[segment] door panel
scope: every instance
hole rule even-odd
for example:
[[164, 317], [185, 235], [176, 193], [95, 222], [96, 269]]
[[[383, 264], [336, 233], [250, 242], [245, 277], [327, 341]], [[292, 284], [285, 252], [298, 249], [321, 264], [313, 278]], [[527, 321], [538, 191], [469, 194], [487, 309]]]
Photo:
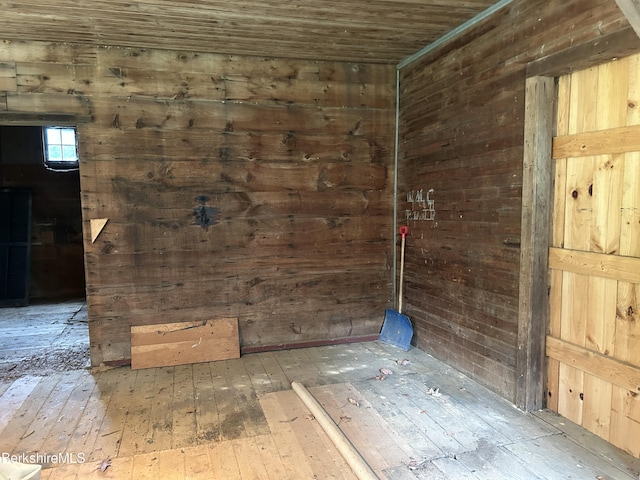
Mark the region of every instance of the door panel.
[[28, 304], [29, 298], [30, 263], [31, 231], [31, 192], [23, 189], [1, 188], [0, 193], [0, 306], [24, 306]]
[[550, 324], [548, 342], [548, 407], [640, 458], [640, 313], [638, 302], [640, 287], [640, 136], [640, 110], [639, 55], [560, 77], [558, 88], [557, 136], [554, 140], [555, 175], [553, 221], [550, 255]]

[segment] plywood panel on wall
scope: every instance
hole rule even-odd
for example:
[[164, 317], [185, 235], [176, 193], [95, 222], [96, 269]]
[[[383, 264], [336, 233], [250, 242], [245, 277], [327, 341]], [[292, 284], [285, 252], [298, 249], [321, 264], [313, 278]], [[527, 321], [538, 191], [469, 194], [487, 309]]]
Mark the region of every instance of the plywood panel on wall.
[[[140, 49], [98, 48], [51, 44], [6, 42], [0, 45], [0, 63], [15, 71], [16, 89], [8, 92], [10, 103], [30, 112], [51, 107], [64, 112], [64, 102], [92, 119], [79, 128], [80, 168], [85, 235], [85, 261], [93, 363], [130, 359], [130, 327], [231, 317], [238, 319], [241, 348], [249, 350], [327, 341], [345, 341], [378, 334], [385, 308], [391, 304], [391, 258], [395, 73], [393, 66], [248, 57]], [[90, 220], [109, 218], [95, 242], [91, 243]]]
[[[558, 2], [528, 1], [517, 0], [500, 9], [492, 16], [402, 67], [400, 71], [400, 90], [398, 223], [408, 222], [412, 232], [407, 241], [405, 311], [415, 323], [417, 345], [462, 370], [515, 403], [517, 380], [518, 319], [525, 100], [527, 64], [591, 42], [627, 27], [626, 20], [614, 3], [597, 0]], [[434, 214], [432, 221], [413, 215], [407, 221], [407, 212], [421, 211], [421, 206], [408, 201], [408, 193], [431, 190]]]
[[231, 359], [240, 357], [238, 326], [238, 322], [236, 318], [218, 319], [199, 321], [177, 322], [165, 324], [137, 326], [131, 327], [131, 369], [140, 369], [164, 366], [171, 366]]

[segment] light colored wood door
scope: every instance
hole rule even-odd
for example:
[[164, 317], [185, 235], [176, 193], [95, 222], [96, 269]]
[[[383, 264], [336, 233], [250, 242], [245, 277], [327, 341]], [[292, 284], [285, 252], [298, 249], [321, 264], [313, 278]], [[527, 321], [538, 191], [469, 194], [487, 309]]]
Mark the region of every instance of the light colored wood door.
[[555, 178], [552, 239], [549, 254], [550, 276], [550, 326], [547, 340], [548, 370], [548, 407], [634, 455], [640, 457], [640, 298], [640, 56], [633, 56], [561, 77], [558, 87], [557, 135], [554, 139]]

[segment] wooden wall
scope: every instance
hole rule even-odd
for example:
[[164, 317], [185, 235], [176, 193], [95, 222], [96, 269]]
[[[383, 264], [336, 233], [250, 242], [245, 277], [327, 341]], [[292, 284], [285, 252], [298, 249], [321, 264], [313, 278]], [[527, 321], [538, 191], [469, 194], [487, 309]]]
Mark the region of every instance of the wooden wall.
[[[355, 339], [377, 333], [391, 300], [392, 208], [395, 71], [393, 66], [292, 60], [4, 41], [0, 46], [0, 111], [72, 112], [92, 118], [79, 129], [85, 260], [93, 364], [130, 359], [130, 326], [238, 316], [241, 344], [245, 351], [283, 345]], [[100, 218], [110, 219], [94, 244], [90, 242], [89, 221]]]
[[42, 139], [41, 127], [11, 126], [0, 127], [0, 186], [28, 188], [32, 191], [32, 237], [29, 299], [38, 301], [68, 298], [81, 298], [85, 296], [84, 268], [82, 232], [82, 214], [80, 204], [80, 181], [78, 171], [58, 172], [46, 169], [43, 164]]
[[[416, 340], [419, 347], [465, 372], [515, 403], [518, 347], [518, 304], [526, 71], [527, 63], [604, 38], [628, 25], [613, 0], [578, 0], [564, 1], [518, 0], [456, 37], [402, 68], [400, 77], [399, 222], [404, 224], [407, 210], [411, 215], [407, 252], [405, 311], [416, 323]], [[435, 216], [433, 220], [419, 220], [429, 188]], [[424, 203], [415, 201], [421, 189]], [[408, 202], [407, 194], [412, 192], [414, 202]]]

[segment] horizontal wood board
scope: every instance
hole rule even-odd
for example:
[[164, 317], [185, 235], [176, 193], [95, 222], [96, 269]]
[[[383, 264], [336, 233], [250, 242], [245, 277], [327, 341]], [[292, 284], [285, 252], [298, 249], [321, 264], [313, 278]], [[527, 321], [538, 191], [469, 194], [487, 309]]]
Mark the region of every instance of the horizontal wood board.
[[552, 336], [547, 336], [547, 355], [555, 360], [616, 385], [630, 392], [629, 396], [637, 395], [640, 390], [640, 369], [634, 365], [583, 347]]
[[605, 154], [616, 154], [629, 152], [640, 151], [640, 125], [632, 125], [589, 132], [582, 132], [569, 135], [565, 135], [554, 137], [553, 144], [553, 158], [585, 157], [585, 156]]
[[[581, 65], [586, 61], [579, 55], [592, 56], [599, 40], [627, 29], [629, 25], [614, 2], [600, 0], [553, 2], [516, 0], [488, 18], [404, 66], [400, 72], [398, 224], [408, 223], [411, 232], [407, 240], [404, 312], [414, 321], [417, 345], [463, 371], [515, 403], [520, 258], [525, 92], [528, 65], [547, 59], [558, 60], [564, 53], [563, 67], [571, 70], [573, 61]], [[434, 220], [407, 220], [407, 212], [422, 208], [407, 200], [410, 193], [430, 191], [434, 209]]]
[[599, 277], [621, 281], [636, 284], [640, 284], [640, 258], [632, 256], [615, 255], [602, 253], [551, 247], [549, 257], [549, 264], [550, 268], [556, 269], [579, 274]]

